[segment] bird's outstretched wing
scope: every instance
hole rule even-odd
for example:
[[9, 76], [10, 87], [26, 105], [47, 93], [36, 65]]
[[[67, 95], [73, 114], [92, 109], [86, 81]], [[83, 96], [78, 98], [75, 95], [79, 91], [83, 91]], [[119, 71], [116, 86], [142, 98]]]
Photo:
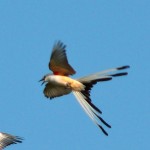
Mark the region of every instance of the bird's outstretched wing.
[[54, 45], [50, 59], [49, 65], [49, 69], [52, 70], [55, 75], [66, 75], [64, 76], [72, 75], [76, 73], [74, 69], [72, 68], [68, 62], [66, 52], [66, 48], [65, 50], [66, 46], [61, 42], [59, 41]]
[[66, 95], [70, 93], [71, 91], [71, 89], [67, 88], [66, 88], [63, 86], [50, 83], [47, 83], [45, 86], [45, 88], [43, 92], [44, 92], [44, 94], [46, 97], [51, 99], [57, 97], [64, 95]]
[[21, 137], [15, 136], [5, 133], [0, 132], [0, 150], [1, 150], [8, 146], [12, 144], [22, 143], [22, 139], [23, 140]]

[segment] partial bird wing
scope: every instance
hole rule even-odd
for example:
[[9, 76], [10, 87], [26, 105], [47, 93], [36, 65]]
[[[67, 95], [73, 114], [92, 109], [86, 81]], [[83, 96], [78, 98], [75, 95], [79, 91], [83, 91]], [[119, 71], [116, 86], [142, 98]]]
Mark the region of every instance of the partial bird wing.
[[15, 136], [5, 133], [0, 132], [0, 150], [1, 150], [8, 146], [12, 144], [22, 143], [22, 138], [21, 137]]
[[46, 97], [51, 99], [57, 97], [64, 95], [66, 95], [70, 93], [71, 91], [72, 90], [63, 86], [50, 83], [47, 83], [45, 86], [45, 88], [43, 92]]
[[49, 69], [52, 70], [55, 75], [66, 75], [64, 76], [72, 75], [76, 73], [74, 69], [72, 68], [68, 62], [66, 52], [66, 48], [65, 50], [66, 46], [61, 42], [59, 41], [54, 45], [50, 59], [49, 65]]

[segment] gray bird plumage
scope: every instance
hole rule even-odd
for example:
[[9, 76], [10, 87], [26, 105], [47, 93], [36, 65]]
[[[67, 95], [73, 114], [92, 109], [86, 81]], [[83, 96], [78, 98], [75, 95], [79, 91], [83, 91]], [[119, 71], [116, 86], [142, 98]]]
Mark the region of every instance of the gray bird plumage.
[[18, 136], [14, 136], [10, 134], [6, 133], [0, 132], [0, 150], [1, 150], [8, 146], [12, 144], [22, 143], [23, 138], [22, 140], [22, 138]]

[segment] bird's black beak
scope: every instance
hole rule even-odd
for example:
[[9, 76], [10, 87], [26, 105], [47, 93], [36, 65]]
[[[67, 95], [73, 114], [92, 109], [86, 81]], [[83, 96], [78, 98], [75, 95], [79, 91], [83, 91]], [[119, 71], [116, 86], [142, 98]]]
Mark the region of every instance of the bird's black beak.
[[[41, 84], [42, 86], [45, 82], [43, 77], [41, 80], [38, 81], [41, 82], [43, 83]], [[42, 82], [42, 81], [43, 81], [44, 82]]]

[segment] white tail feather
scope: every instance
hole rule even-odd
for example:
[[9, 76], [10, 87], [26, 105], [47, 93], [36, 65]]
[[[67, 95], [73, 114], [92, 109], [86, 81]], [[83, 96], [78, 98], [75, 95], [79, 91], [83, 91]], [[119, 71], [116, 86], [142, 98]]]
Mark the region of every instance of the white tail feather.
[[129, 68], [129, 66], [121, 66], [123, 67], [113, 68], [109, 69], [95, 73], [84, 77], [78, 79], [78, 81], [83, 82], [87, 82], [92, 80], [103, 79], [111, 77], [112, 74], [110, 73], [117, 71]]
[[91, 118], [96, 125], [100, 125], [99, 124], [96, 118], [97, 118], [93, 112], [94, 111], [96, 113], [94, 109], [90, 106], [84, 98], [85, 97], [82, 93], [74, 91], [73, 92], [73, 93], [75, 96], [77, 100], [80, 104], [89, 117]]

